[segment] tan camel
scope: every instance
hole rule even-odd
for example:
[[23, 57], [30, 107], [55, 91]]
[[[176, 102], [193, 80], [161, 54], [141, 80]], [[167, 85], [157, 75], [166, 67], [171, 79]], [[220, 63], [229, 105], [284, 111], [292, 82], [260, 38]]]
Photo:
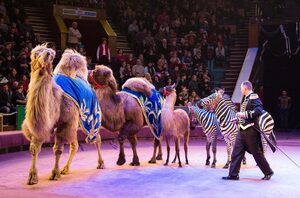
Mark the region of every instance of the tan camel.
[[173, 163], [176, 161], [177, 157], [179, 162], [179, 167], [182, 167], [180, 156], [180, 138], [184, 137], [184, 147], [186, 164], [189, 164], [187, 154], [188, 156], [188, 144], [190, 132], [190, 120], [188, 114], [183, 109], [178, 109], [174, 110], [174, 106], [176, 101], [177, 96], [176, 94], [175, 83], [174, 85], [165, 87], [160, 89], [161, 93], [166, 96], [166, 101], [162, 108], [161, 120], [162, 128], [162, 135], [165, 136], [167, 147], [167, 157], [166, 161], [164, 165], [168, 165], [169, 161], [170, 149], [170, 138], [174, 136], [175, 144], [175, 148], [176, 154]]
[[[78, 149], [77, 132], [80, 114], [79, 109], [72, 100], [64, 95], [62, 89], [53, 81], [52, 62], [55, 56], [55, 51], [43, 45], [39, 45], [32, 50], [31, 55], [31, 79], [27, 95], [26, 116], [22, 126], [22, 130], [25, 136], [30, 142], [30, 150], [32, 158], [32, 163], [29, 172], [28, 184], [30, 185], [38, 183], [38, 175], [36, 166], [38, 155], [44, 142], [49, 141], [52, 134], [54, 131], [55, 142], [53, 149], [55, 156], [55, 163], [49, 180], [57, 180], [61, 174], [67, 174], [72, 160]], [[63, 55], [61, 60], [57, 66], [56, 73], [62, 73], [71, 77], [79, 76], [83, 79], [87, 79], [87, 70], [85, 57], [74, 51], [70, 50], [66, 50]], [[59, 160], [66, 143], [70, 143], [70, 151], [68, 159], [62, 171], [59, 170]], [[103, 168], [103, 161], [100, 152], [101, 139], [98, 132], [97, 138], [98, 160], [98, 168]]]

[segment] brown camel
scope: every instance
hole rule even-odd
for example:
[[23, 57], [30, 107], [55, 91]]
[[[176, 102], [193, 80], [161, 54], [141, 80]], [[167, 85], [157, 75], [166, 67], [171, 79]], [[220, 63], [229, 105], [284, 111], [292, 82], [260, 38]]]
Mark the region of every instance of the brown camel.
[[[122, 165], [126, 162], [124, 150], [124, 142], [127, 137], [132, 147], [133, 157], [132, 161], [129, 165], [135, 166], [139, 166], [140, 164], [136, 149], [137, 143], [137, 139], [136, 135], [139, 130], [144, 126], [144, 118], [141, 106], [139, 104], [135, 98], [123, 92], [117, 92], [117, 84], [113, 74], [112, 70], [106, 66], [100, 65], [101, 66], [96, 66], [96, 70], [90, 71], [89, 78], [89, 82], [93, 85], [95, 90], [102, 109], [102, 126], [111, 131], [119, 131], [118, 138], [119, 143], [120, 147], [119, 157], [117, 161], [117, 165]], [[148, 96], [152, 95], [151, 90], [155, 87], [144, 78], [131, 78], [124, 83], [123, 87], [126, 87], [134, 91], [140, 92]], [[158, 154], [156, 159], [159, 160], [162, 158], [161, 147]], [[154, 144], [157, 144], [157, 141], [154, 141]]]

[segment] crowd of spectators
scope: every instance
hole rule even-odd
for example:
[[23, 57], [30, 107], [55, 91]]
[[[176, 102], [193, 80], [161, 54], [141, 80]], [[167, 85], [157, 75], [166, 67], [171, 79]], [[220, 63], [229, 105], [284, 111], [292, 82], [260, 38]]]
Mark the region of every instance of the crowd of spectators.
[[[30, 54], [31, 50], [35, 45], [40, 43], [39, 37], [35, 35], [26, 15], [19, 1], [0, 1], [0, 87], [1, 85], [0, 94], [0, 113], [11, 113], [16, 111], [16, 105], [24, 105], [26, 102], [26, 93], [29, 84], [30, 70]], [[14, 121], [4, 116], [4, 125]]]
[[[231, 41], [230, 29], [222, 28], [221, 24], [228, 22], [237, 23], [236, 7], [228, 0], [226, 4], [221, 0], [212, 1], [212, 4], [199, 0], [176, 0], [172, 1], [164, 0], [143, 1], [139, 0], [132, 1], [120, 0], [108, 3], [103, 0], [93, 1], [89, 0], [86, 5], [90, 7], [113, 9], [117, 10], [115, 18], [120, 22], [120, 27], [127, 30], [128, 40], [134, 52], [126, 55], [119, 48], [117, 54], [109, 60], [109, 65], [113, 70], [120, 86], [128, 79], [132, 77], [145, 77], [158, 89], [167, 85], [177, 84], [178, 99], [176, 105], [185, 105], [189, 102], [194, 102], [209, 94], [212, 87], [214, 67], [225, 67]], [[22, 6], [20, 1], [0, 1], [0, 83], [1, 87], [0, 108], [0, 113], [10, 113], [16, 111], [16, 106], [25, 104], [30, 75], [30, 52], [33, 47], [42, 43], [40, 36], [34, 33]], [[78, 43], [74, 48], [87, 57], [89, 70], [95, 67], [90, 54], [86, 54], [83, 43]], [[72, 1], [72, 4], [78, 5], [84, 1]], [[53, 64], [57, 63], [59, 59], [59, 54]], [[74, 23], [71, 28], [74, 28], [78, 24]], [[51, 47], [55, 50], [55, 43]], [[65, 3], [69, 1], [60, 1]]]
[[124, 57], [122, 50], [118, 50], [118, 54], [112, 60], [111, 65], [121, 84], [131, 77], [140, 76], [145, 76], [158, 89], [168, 84], [177, 83], [178, 98], [177, 105], [184, 105], [188, 102], [193, 102], [209, 94], [213, 85], [214, 77], [214, 68], [226, 68], [229, 51], [232, 40], [232, 36], [229, 28], [225, 28], [224, 24], [238, 24], [240, 18], [237, 5], [234, 0], [230, 1], [217, 0], [208, 2], [203, 0], [176, 0], [172, 1], [164, 0], [143, 1], [137, 0], [133, 1], [123, 0], [119, 0], [114, 3], [109, 4], [112, 10], [116, 10], [119, 12], [114, 17], [122, 29], [127, 31], [128, 39], [131, 47], [135, 52]]

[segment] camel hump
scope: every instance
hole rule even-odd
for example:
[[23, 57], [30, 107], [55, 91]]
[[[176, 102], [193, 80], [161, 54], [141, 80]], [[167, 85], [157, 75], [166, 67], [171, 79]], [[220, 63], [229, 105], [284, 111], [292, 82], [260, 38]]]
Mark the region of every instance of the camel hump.
[[127, 88], [137, 92], [140, 92], [147, 96], [151, 96], [152, 95], [152, 91], [151, 90], [155, 88], [151, 83], [144, 78], [142, 78], [134, 77], [129, 79], [123, 84], [122, 89]]

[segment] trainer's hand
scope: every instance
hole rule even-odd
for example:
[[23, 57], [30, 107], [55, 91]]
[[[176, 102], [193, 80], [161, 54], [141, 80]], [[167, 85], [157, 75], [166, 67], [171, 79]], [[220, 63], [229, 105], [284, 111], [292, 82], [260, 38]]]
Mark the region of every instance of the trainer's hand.
[[236, 115], [237, 118], [240, 119], [244, 119], [245, 117], [245, 113], [243, 112], [237, 112]]

